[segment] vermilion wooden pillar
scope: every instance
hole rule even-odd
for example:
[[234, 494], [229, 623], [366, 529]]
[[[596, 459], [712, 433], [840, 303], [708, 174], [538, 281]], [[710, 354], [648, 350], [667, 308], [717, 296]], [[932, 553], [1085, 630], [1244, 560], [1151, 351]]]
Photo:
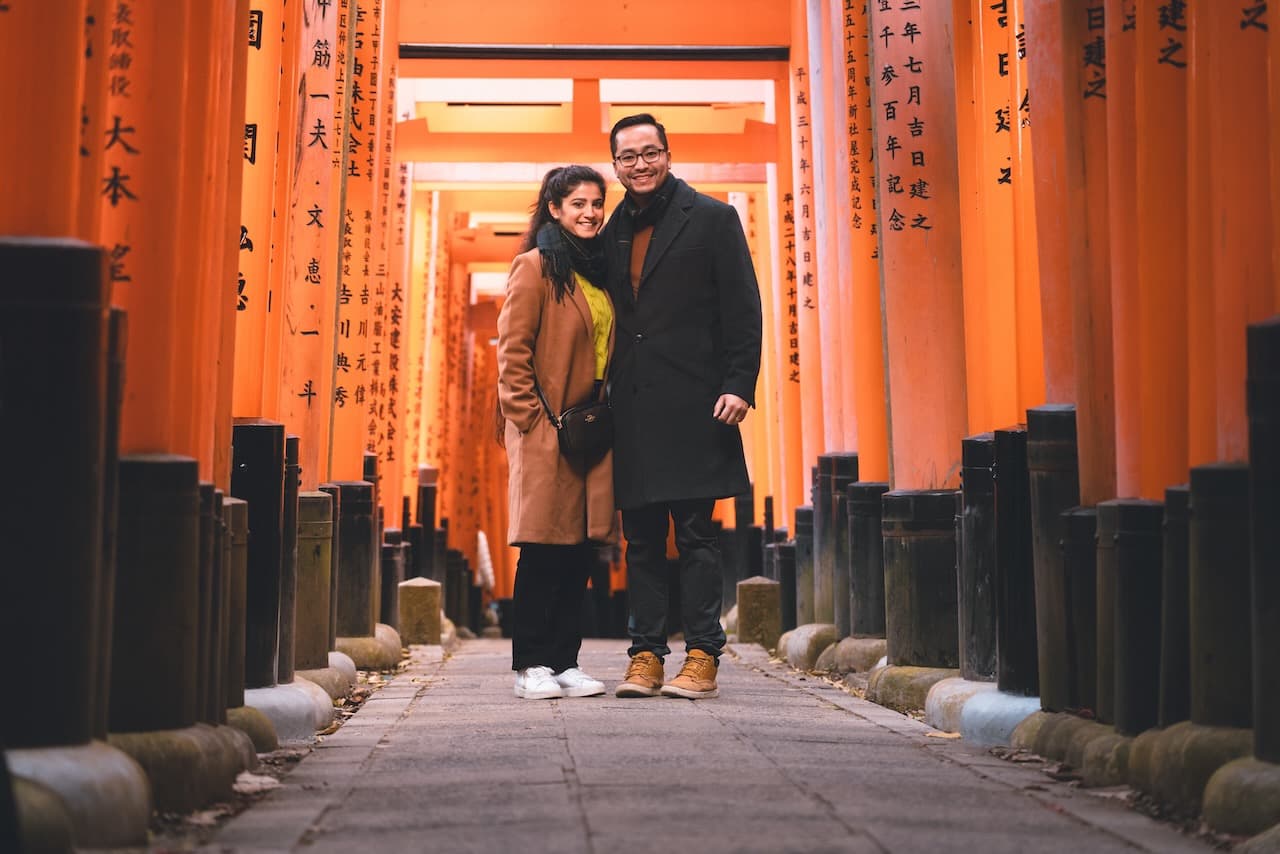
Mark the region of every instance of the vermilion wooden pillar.
[[277, 411], [288, 432], [298, 436], [303, 491], [313, 491], [325, 480], [333, 382], [334, 320], [337, 297], [337, 263], [342, 227], [341, 211], [331, 206], [333, 184], [338, 178], [332, 165], [335, 152], [340, 151], [344, 142], [333, 127], [339, 10], [320, 0], [303, 0], [298, 51], [294, 52], [295, 116], [282, 125], [282, 144], [296, 153], [294, 167], [278, 177], [287, 190], [288, 204], [280, 212], [287, 225], [282, 253], [283, 271], [281, 298], [285, 321], [281, 329]]
[[858, 415], [856, 391], [856, 362], [853, 355], [855, 325], [854, 296], [854, 233], [848, 226], [852, 218], [852, 197], [849, 191], [851, 173], [848, 56], [846, 36], [846, 14], [841, 4], [822, 4], [824, 47], [830, 72], [830, 102], [826, 122], [831, 140], [826, 155], [829, 179], [824, 194], [829, 198], [828, 213], [834, 234], [837, 295], [837, 311], [840, 323], [836, 347], [830, 360], [839, 370], [842, 419], [838, 425], [839, 447], [851, 450], [858, 449]]
[[[850, 254], [851, 301], [849, 316], [850, 339], [845, 344], [854, 375], [854, 411], [856, 415], [856, 433], [853, 446], [859, 454], [859, 472], [862, 479], [887, 481], [889, 473], [887, 410], [881, 302], [878, 215], [876, 208], [876, 166], [872, 95], [873, 69], [870, 62], [869, 19], [866, 6], [854, 3], [855, 8], [843, 11], [844, 68], [847, 157], [840, 158], [849, 198], [848, 227]], [[833, 187], [833, 192], [842, 193], [841, 187]]]
[[1207, 32], [1208, 21], [1215, 13], [1203, 6], [1191, 3], [1186, 10], [1187, 98], [1186, 148], [1187, 152], [1186, 181], [1187, 241], [1186, 245], [1187, 289], [1186, 295], [1188, 324], [1185, 332], [1187, 356], [1187, 448], [1189, 465], [1202, 465], [1216, 461], [1217, 405], [1216, 372], [1216, 323], [1204, 321], [1213, 317], [1214, 297], [1211, 257], [1211, 238], [1206, 215], [1211, 179], [1210, 130], [1200, 123], [1208, 109], [1205, 100], [1214, 96], [1210, 90], [1210, 39]]
[[1025, 49], [1026, 26], [1025, 0], [1010, 0], [1009, 11], [1016, 48], [1009, 78], [1011, 119], [1013, 130], [1012, 172], [1014, 200], [1014, 227], [1015, 301], [1017, 364], [1017, 412], [1021, 421], [1027, 409], [1042, 405], [1045, 401], [1044, 333], [1041, 312], [1038, 224], [1036, 219], [1033, 145], [1034, 131], [1030, 116], [1031, 106], [1029, 64]]
[[789, 105], [793, 223], [781, 237], [794, 245], [794, 283], [788, 278], [788, 292], [794, 287], [797, 313], [801, 424], [801, 454], [804, 465], [815, 465], [819, 454], [825, 452], [824, 409], [819, 284], [820, 270], [815, 238], [816, 218], [821, 215], [820, 197], [815, 191], [812, 113], [811, 109], [806, 0], [791, 0], [792, 16]]
[[176, 248], [175, 303], [175, 346], [171, 365], [174, 400], [190, 397], [191, 405], [172, 407], [170, 450], [198, 460], [201, 480], [212, 480], [214, 472], [212, 434], [205, 426], [213, 417], [217, 386], [209, 367], [217, 358], [219, 313], [215, 298], [223, 283], [216, 278], [215, 262], [221, 258], [221, 241], [208, 239], [220, 232], [222, 211], [214, 212], [223, 188], [217, 182], [226, 178], [219, 168], [228, 153], [228, 143], [222, 131], [227, 125], [220, 111], [223, 86], [230, 87], [230, 76], [222, 73], [233, 57], [231, 41], [235, 12], [234, 0], [190, 3], [188, 25], [183, 34], [187, 41], [186, 96], [182, 110], [173, 112], [182, 122], [182, 148], [174, 155], [180, 162], [182, 180], [181, 203], [171, 227]]
[[[1280, 309], [1280, 146], [1273, 144], [1270, 148], [1269, 162], [1271, 191], [1272, 259], [1273, 304]], [[1269, 114], [1271, 121], [1270, 133], [1272, 140], [1280, 139], [1280, 26], [1269, 26], [1269, 87]]]
[[1136, 0], [1105, 0], [1105, 25], [1109, 251], [1112, 304], [1117, 488], [1118, 496], [1137, 496], [1141, 491], [1141, 391], [1138, 286], [1136, 91], [1137, 31]]
[[179, 300], [190, 297], [177, 283], [179, 241], [175, 228], [182, 209], [182, 122], [173, 118], [182, 115], [186, 94], [187, 42], [172, 35], [187, 32], [189, 3], [144, 5], [121, 1], [116, 10], [131, 22], [118, 37], [118, 68], [109, 76], [106, 138], [104, 142], [101, 244], [111, 248], [115, 303], [129, 310], [130, 336], [121, 420], [120, 445], [121, 454], [173, 451], [172, 421], [175, 409], [191, 405], [190, 391], [176, 388], [175, 355], [180, 347], [190, 347], [179, 326]]
[[778, 132], [777, 164], [766, 167], [769, 183], [770, 205], [770, 230], [777, 252], [771, 265], [772, 287], [769, 296], [773, 303], [778, 350], [777, 394], [782, 491], [791, 507], [808, 504], [808, 467], [803, 456], [801, 385], [801, 362], [797, 289], [794, 195], [792, 185], [792, 149], [789, 113], [790, 89], [788, 80], [776, 79], [774, 83], [774, 113], [771, 117]]
[[250, 0], [236, 0], [231, 38], [232, 54], [229, 72], [231, 76], [228, 107], [223, 116], [227, 123], [224, 138], [227, 144], [220, 184], [227, 194], [222, 207], [222, 228], [214, 243], [221, 255], [216, 261], [218, 272], [216, 279], [220, 286], [215, 311], [218, 321], [218, 359], [213, 368], [215, 388], [213, 434], [214, 484], [227, 495], [230, 489], [236, 332], [238, 307], [240, 241], [238, 237], [243, 193], [243, 144], [246, 107], [245, 100], [248, 83], [248, 69]]
[[[406, 408], [408, 417], [406, 436], [406, 458], [403, 484], [407, 495], [416, 495], [418, 480], [417, 466], [425, 460], [425, 381], [424, 362], [428, 331], [428, 314], [432, 249], [430, 241], [433, 216], [433, 192], [417, 189], [410, 181], [409, 240], [410, 244], [409, 279], [409, 299], [407, 337], [408, 351]], [[505, 545], [505, 541], [494, 546]]]
[[0, 124], [0, 152], [6, 165], [5, 202], [0, 213], [0, 235], [77, 236], [82, 103], [85, 83], [85, 0], [70, 0], [61, 3], [17, 2], [0, 5], [0, 78], [5, 81], [6, 120]]
[[1011, 103], [1009, 78], [1017, 61], [1008, 6], [973, 0], [967, 7], [957, 5], [956, 40], [957, 107], [964, 269], [965, 334], [968, 401], [968, 431], [974, 434], [1019, 421], [1018, 392], [1013, 162], [1013, 133], [1016, 126], [1015, 105]]
[[[757, 517], [762, 517], [765, 496], [774, 494], [771, 461], [775, 447], [770, 441], [774, 409], [771, 399], [773, 387], [773, 336], [765, 334], [762, 341], [760, 371], [756, 391], [756, 409], [741, 426], [742, 436], [749, 474], [754, 490], [755, 510]], [[731, 191], [727, 200], [738, 212], [762, 292], [769, 287], [769, 278], [765, 274], [759, 251], [761, 244], [754, 219], [752, 202], [747, 193]], [[762, 329], [772, 329], [772, 304], [762, 296]], [[717, 502], [716, 511], [724, 515], [714, 517], [724, 520], [732, 504], [727, 500]]]
[[1139, 372], [1142, 419], [1140, 449], [1141, 468], [1140, 489], [1142, 498], [1160, 499], [1167, 485], [1184, 482], [1188, 476], [1187, 387], [1187, 288], [1186, 249], [1187, 227], [1186, 125], [1187, 65], [1190, 58], [1183, 6], [1168, 11], [1160, 0], [1137, 0], [1136, 86], [1135, 99], [1137, 162], [1138, 314], [1135, 325], [1140, 337]]
[[78, 226], [76, 233], [80, 238], [92, 242], [97, 240], [100, 229], [101, 207], [99, 203], [101, 165], [103, 154], [102, 144], [104, 127], [108, 68], [108, 48], [111, 20], [115, 10], [115, 0], [87, 0], [84, 12], [83, 38], [84, 50], [84, 81], [79, 131], [78, 195], [75, 205]]
[[241, 207], [235, 348], [235, 381], [233, 391], [233, 414], [237, 417], [263, 417], [266, 388], [274, 400], [274, 384], [267, 386], [265, 366], [269, 312], [280, 307], [271, 305], [270, 272], [272, 257], [272, 223], [277, 157], [276, 137], [280, 122], [278, 99], [283, 51], [282, 36], [286, 11], [284, 0], [254, 0], [248, 19], [248, 79], [243, 136], [243, 183]]
[[1042, 289], [1065, 294], [1072, 312], [1065, 319], [1044, 315], [1045, 335], [1067, 335], [1074, 354], [1074, 389], [1069, 401], [1076, 404], [1081, 502], [1088, 506], [1115, 496], [1111, 307], [1108, 270], [1106, 123], [1105, 21], [1102, 9], [1082, 0], [1065, 3], [1030, 0], [1026, 3], [1030, 58], [1030, 91], [1037, 93], [1033, 144], [1035, 151], [1037, 224], [1042, 228], [1040, 265]]
[[772, 276], [775, 249], [768, 226], [767, 192], [754, 191], [744, 194], [747, 212], [745, 226], [762, 295], [762, 323], [764, 331], [762, 342], [762, 369], [758, 387], [754, 429], [759, 437], [760, 455], [765, 468], [764, 492], [760, 493], [759, 513], [763, 518], [763, 502], [766, 495], [773, 495], [779, 511], [789, 507], [782, 478], [782, 451], [778, 396], [780, 381], [780, 342], [775, 332], [777, 328], [776, 307], [771, 296], [776, 284]]
[[381, 5], [369, 0], [357, 4], [357, 22], [352, 30], [350, 46], [354, 53], [346, 141], [348, 159], [340, 262], [341, 281], [337, 310], [337, 328], [330, 470], [330, 479], [358, 480], [363, 478], [363, 454], [367, 444], [369, 417], [369, 387], [372, 380], [371, 285], [374, 263], [374, 206], [376, 201], [373, 157], [376, 150], [376, 129], [380, 121], [377, 97], [378, 38], [381, 31]]
[[[871, 7], [872, 66], [876, 71], [874, 100], [883, 283], [893, 485], [895, 489], [955, 488], [959, 481], [960, 441], [966, 430], [966, 404], [955, 98], [950, 9], [938, 4], [921, 4], [921, 9], [883, 11], [876, 4]], [[922, 189], [915, 198], [901, 199], [887, 191], [886, 176], [899, 173], [904, 184]], [[923, 122], [923, 133], [913, 137], [910, 130], [914, 121]], [[891, 101], [898, 101], [895, 112], [886, 112]]]
[[[195, 425], [195, 442], [200, 451], [201, 479], [219, 484], [223, 455], [219, 437], [231, 435], [231, 413], [220, 411], [219, 365], [233, 360], [234, 345], [223, 346], [223, 325], [234, 325], [234, 298], [227, 285], [236, 279], [226, 271], [238, 250], [239, 187], [242, 180], [240, 131], [231, 134], [232, 115], [242, 109], [247, 46], [242, 25], [247, 15], [236, 0], [224, 0], [219, 6], [209, 37], [209, 50], [218, 57], [206, 133], [208, 137], [205, 166], [212, 191], [205, 196], [199, 229], [202, 240], [201, 258], [204, 277], [197, 330], [197, 351], [203, 355], [197, 360], [193, 382], [200, 390]], [[237, 201], [230, 207], [234, 184]], [[235, 119], [242, 127], [242, 116]]]
[[812, 187], [812, 249], [816, 262], [811, 271], [815, 278], [821, 373], [821, 396], [823, 419], [823, 450], [850, 449], [845, 443], [845, 426], [853, 419], [853, 413], [846, 413], [844, 387], [847, 370], [841, 350], [848, 338], [843, 334], [845, 319], [842, 302], [845, 270], [840, 265], [839, 243], [849, 241], [844, 229], [839, 227], [834, 184], [835, 171], [834, 160], [837, 144], [834, 128], [832, 83], [834, 64], [829, 48], [828, 4], [818, 0], [806, 0], [804, 13], [807, 38], [811, 168], [804, 177]]
[[379, 457], [382, 478], [379, 499], [388, 519], [398, 519], [401, 507], [401, 456], [399, 447], [402, 431], [400, 381], [402, 347], [400, 326], [404, 309], [403, 286], [404, 241], [396, 239], [396, 203], [400, 194], [398, 173], [395, 168], [394, 145], [397, 118], [395, 90], [398, 74], [398, 41], [399, 0], [383, 0], [383, 30], [379, 43], [379, 119], [377, 143], [375, 230], [377, 241], [373, 311], [373, 333], [379, 340], [374, 362], [378, 426], [373, 446]]
[[[416, 496], [416, 489], [405, 488], [405, 473], [416, 470], [416, 437], [410, 438], [410, 379], [412, 375], [409, 334], [412, 299], [416, 284], [410, 275], [408, 227], [410, 183], [408, 163], [394, 163], [391, 170], [391, 225], [388, 243], [387, 348], [388, 362], [387, 401], [387, 443], [388, 491], [394, 494], [394, 507], [389, 510], [398, 519], [403, 496]], [[388, 102], [394, 107], [394, 92]]]
[[[1209, 262], [1214, 294], [1216, 391], [1216, 459], [1245, 461], [1248, 457], [1248, 427], [1245, 400], [1246, 378], [1246, 325], [1264, 320], [1280, 307], [1272, 286], [1270, 168], [1269, 156], [1277, 138], [1271, 134], [1267, 92], [1261, 84], [1268, 72], [1268, 13], [1255, 2], [1238, 8], [1195, 9], [1196, 42], [1203, 38], [1209, 42], [1207, 69], [1193, 68], [1193, 85], [1198, 94], [1196, 121], [1208, 129], [1208, 182], [1202, 226], [1208, 232]], [[1278, 26], [1280, 19], [1272, 13], [1270, 23]]]

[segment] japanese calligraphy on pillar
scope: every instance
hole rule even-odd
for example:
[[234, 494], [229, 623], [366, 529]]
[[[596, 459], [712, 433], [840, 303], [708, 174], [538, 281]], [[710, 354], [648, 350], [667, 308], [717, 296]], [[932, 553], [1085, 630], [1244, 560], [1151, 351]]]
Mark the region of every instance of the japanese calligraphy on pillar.
[[1159, 34], [1156, 61], [1160, 64], [1166, 65], [1179, 69], [1186, 69], [1189, 57], [1187, 42], [1187, 0], [1169, 0], [1156, 7], [1155, 23]]
[[945, 157], [943, 143], [931, 130], [923, 109], [928, 77], [925, 73], [927, 63], [917, 45], [925, 37], [920, 22], [920, 0], [876, 0], [878, 13], [873, 19], [876, 25], [873, 36], [878, 81], [876, 115], [881, 197], [886, 240], [909, 231], [927, 232], [934, 228], [931, 158]]
[[268, 399], [276, 401], [275, 379], [264, 378], [262, 369], [267, 357], [268, 314], [276, 309], [270, 289], [272, 265], [282, 263], [282, 254], [273, 252], [272, 225], [275, 204], [276, 140], [280, 122], [280, 89], [282, 53], [283, 0], [253, 0], [247, 25], [248, 55], [242, 169], [243, 176], [240, 226], [235, 353], [236, 374], [233, 389], [233, 413], [238, 416], [262, 416]]
[[[135, 86], [133, 33], [135, 3], [130, 0], [119, 0], [107, 27], [107, 100], [102, 132], [91, 143], [100, 147], [100, 197], [113, 212], [112, 220], [120, 221], [115, 214], [124, 214], [124, 222], [128, 221], [128, 210], [138, 202], [139, 196], [133, 184], [134, 176], [138, 170], [143, 146], [136, 129], [137, 107], [132, 96]], [[130, 229], [124, 228], [106, 228], [104, 244], [109, 254], [109, 276], [114, 289], [125, 286], [132, 280], [130, 261], [133, 249]]]
[[343, 212], [336, 332], [332, 469], [337, 477], [359, 477], [363, 467], [361, 451], [369, 448], [371, 364], [375, 356], [371, 346], [373, 254], [374, 181], [368, 162], [374, 148], [377, 123], [377, 74], [381, 3], [365, 0], [355, 2], [354, 19], [347, 48], [352, 54], [345, 134], [345, 200]]
[[813, 167], [813, 144], [807, 66], [801, 64], [792, 70], [792, 125], [794, 145], [793, 152], [793, 202], [795, 254], [795, 271], [799, 286], [796, 300], [801, 312], [814, 312], [817, 308], [815, 267], [816, 263], [813, 246], [815, 223]]
[[895, 489], [952, 487], [957, 482], [959, 441], [967, 430], [966, 386], [955, 86], [950, 4], [910, 0], [872, 0], [870, 21], [881, 271], [890, 420], [891, 480]]
[[105, 0], [88, 0], [84, 22], [85, 83], [80, 122], [80, 183], [77, 210], [79, 236], [91, 242], [97, 242], [101, 211], [99, 200], [99, 185], [103, 152], [100, 142], [102, 138], [107, 76], [107, 48], [110, 22], [107, 17], [110, 4]]
[[878, 259], [876, 202], [875, 145], [872, 130], [872, 99], [867, 22], [868, 16], [865, 0], [844, 0], [845, 81], [847, 97], [847, 127], [849, 142], [848, 154], [851, 207], [850, 227], [853, 231], [855, 257]]
[[339, 17], [326, 0], [305, 0], [297, 57], [297, 117], [283, 124], [294, 138], [282, 141], [292, 146], [296, 161], [292, 171], [286, 234], [284, 288], [285, 325], [281, 361], [280, 413], [289, 430], [299, 435], [304, 489], [316, 489], [321, 479], [321, 455], [328, 445], [329, 401], [333, 386], [332, 357], [337, 258], [341, 221], [332, 212], [333, 151], [342, 147], [332, 128], [336, 70], [334, 53]]

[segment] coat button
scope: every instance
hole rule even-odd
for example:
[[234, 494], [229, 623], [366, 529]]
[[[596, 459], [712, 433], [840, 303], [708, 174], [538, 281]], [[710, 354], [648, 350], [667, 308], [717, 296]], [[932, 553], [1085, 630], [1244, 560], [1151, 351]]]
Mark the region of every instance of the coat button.
[[644, 335], [641, 333], [636, 333], [634, 339], [637, 343], [641, 343], [644, 339]]

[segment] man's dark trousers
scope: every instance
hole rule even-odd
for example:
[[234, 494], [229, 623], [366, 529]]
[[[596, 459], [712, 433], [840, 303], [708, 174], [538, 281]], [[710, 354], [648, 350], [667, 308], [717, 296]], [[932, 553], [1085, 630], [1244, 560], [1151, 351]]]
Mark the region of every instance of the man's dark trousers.
[[632, 656], [647, 650], [662, 658], [671, 652], [667, 642], [667, 625], [669, 582], [666, 548], [669, 521], [675, 525], [675, 537], [679, 560], [682, 612], [686, 649], [700, 649], [718, 658], [727, 640], [720, 622], [722, 586], [721, 557], [711, 519], [714, 499], [693, 499], [652, 504], [622, 511], [623, 530], [627, 541], [627, 583], [631, 614], [628, 628], [632, 641], [628, 654]]

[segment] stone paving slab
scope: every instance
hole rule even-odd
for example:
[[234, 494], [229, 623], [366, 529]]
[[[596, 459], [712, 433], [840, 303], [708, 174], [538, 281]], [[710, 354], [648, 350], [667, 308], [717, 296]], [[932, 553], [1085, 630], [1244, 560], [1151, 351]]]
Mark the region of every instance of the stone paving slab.
[[[1002, 761], [982, 749], [940, 737], [927, 725], [849, 695], [830, 684], [771, 661], [758, 646], [732, 646], [721, 663], [721, 698], [698, 702], [665, 698], [617, 699], [611, 693], [626, 666], [625, 641], [589, 640], [580, 663], [611, 689], [606, 697], [524, 702], [513, 697], [509, 640], [469, 640], [444, 661], [415, 646], [413, 664], [371, 698], [340, 730], [322, 740], [272, 794], [229, 823], [204, 850], [242, 854], [285, 852], [569, 852], [695, 850], [702, 854], [721, 852], [1059, 852], [1205, 851], [1209, 848], [1102, 796], [1053, 781], [1037, 769]], [[668, 658], [668, 676], [673, 676], [682, 658]]]

